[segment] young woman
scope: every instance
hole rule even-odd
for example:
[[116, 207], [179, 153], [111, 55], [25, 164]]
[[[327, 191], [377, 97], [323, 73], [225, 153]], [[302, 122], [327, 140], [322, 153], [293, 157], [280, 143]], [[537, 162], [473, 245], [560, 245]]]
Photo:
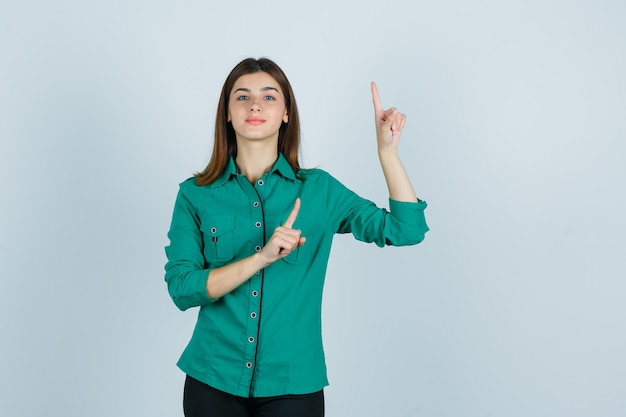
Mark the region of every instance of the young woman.
[[406, 117], [394, 108], [383, 110], [375, 83], [371, 84], [379, 158], [389, 190], [390, 210], [376, 207], [373, 203], [356, 195], [327, 173], [318, 169], [301, 169], [298, 158], [300, 136], [298, 112], [291, 85], [283, 72], [271, 59], [248, 59], [242, 61], [229, 73], [222, 90], [217, 111], [213, 152], [206, 169], [181, 184], [175, 204], [166, 252], [168, 259], [165, 278], [170, 295], [178, 308], [200, 307], [194, 334], [177, 365], [187, 374], [183, 404], [186, 417], [303, 416], [324, 416], [323, 388], [328, 385], [321, 335], [322, 290], [333, 236], [337, 233], [352, 233], [356, 239], [379, 245], [412, 245], [421, 242], [428, 229], [424, 217], [425, 202], [418, 200], [398, 155], [398, 144]]

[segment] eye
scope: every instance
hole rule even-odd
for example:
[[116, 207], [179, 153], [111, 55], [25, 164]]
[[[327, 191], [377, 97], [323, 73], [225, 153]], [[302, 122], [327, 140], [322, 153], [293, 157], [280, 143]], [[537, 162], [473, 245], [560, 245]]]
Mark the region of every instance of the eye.
[[273, 101], [276, 99], [272, 96], [266, 96], [263, 98], [267, 101]]
[[242, 95], [243, 96], [239, 96], [235, 99], [238, 101], [243, 101], [248, 100], [248, 96]]

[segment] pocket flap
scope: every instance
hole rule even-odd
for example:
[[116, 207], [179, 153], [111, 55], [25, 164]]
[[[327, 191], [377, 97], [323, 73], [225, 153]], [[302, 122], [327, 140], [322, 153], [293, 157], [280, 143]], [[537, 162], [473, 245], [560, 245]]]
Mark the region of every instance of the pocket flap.
[[235, 218], [231, 216], [226, 216], [222, 217], [216, 217], [202, 223], [200, 229], [205, 233], [210, 236], [218, 237], [226, 233], [233, 231], [235, 227]]

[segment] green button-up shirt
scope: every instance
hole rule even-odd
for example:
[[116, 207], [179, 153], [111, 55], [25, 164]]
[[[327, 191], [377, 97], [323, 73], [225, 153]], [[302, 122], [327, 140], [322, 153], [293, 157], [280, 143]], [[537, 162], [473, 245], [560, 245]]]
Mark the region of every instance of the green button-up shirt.
[[[410, 245], [420, 243], [428, 230], [423, 212], [427, 204], [422, 201], [413, 203], [390, 200], [390, 212], [356, 195], [327, 173], [319, 169], [301, 170], [296, 175], [284, 157], [280, 154], [273, 168], [253, 184], [238, 172], [232, 159], [222, 176], [209, 185], [198, 186], [193, 178], [181, 183], [168, 236], [171, 243], [165, 248], [168, 259], [165, 277], [170, 295], [178, 308], [200, 307], [195, 330], [178, 363], [179, 368], [187, 374], [215, 388], [237, 396], [254, 397], [312, 393], [328, 385], [321, 333], [322, 290], [333, 236], [337, 233], [352, 233], [356, 239], [379, 245]], [[293, 227], [301, 230], [307, 242], [286, 257], [259, 271], [236, 289], [218, 299], [209, 299], [205, 285], [209, 271], [249, 256], [261, 249], [277, 227], [285, 221], [297, 197], [301, 197], [301, 209]]]

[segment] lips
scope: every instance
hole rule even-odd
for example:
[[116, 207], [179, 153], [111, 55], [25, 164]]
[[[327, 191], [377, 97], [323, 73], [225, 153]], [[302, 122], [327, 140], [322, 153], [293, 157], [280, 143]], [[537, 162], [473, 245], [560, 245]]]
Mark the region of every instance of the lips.
[[265, 120], [261, 118], [257, 117], [250, 117], [245, 120], [246, 123], [253, 125], [259, 125], [265, 122]]

